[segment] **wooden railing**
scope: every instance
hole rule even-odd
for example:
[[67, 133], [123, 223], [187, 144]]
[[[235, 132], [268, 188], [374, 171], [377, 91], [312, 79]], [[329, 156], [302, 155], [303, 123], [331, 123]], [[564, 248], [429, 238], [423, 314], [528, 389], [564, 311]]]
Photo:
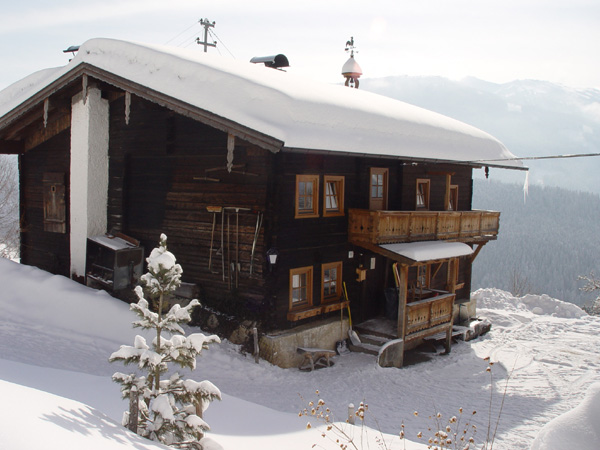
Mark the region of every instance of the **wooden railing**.
[[406, 304], [405, 315], [406, 313], [406, 322], [404, 336], [405, 341], [415, 338], [437, 333], [445, 330], [452, 325], [453, 315], [453, 307], [455, 298], [455, 294], [447, 293], [438, 296], [416, 301]]
[[440, 212], [426, 211], [377, 211], [357, 209], [350, 209], [348, 237], [350, 241], [359, 245], [363, 242], [374, 244], [381, 244], [431, 240], [463, 240], [475, 238], [493, 239], [498, 235], [500, 213], [492, 211], [464, 211], [460, 212], [444, 211]]

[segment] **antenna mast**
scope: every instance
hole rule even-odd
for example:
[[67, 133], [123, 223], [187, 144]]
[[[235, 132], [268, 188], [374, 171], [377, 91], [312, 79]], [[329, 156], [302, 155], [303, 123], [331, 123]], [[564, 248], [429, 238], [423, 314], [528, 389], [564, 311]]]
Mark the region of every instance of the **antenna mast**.
[[216, 47], [216, 41], [215, 41], [211, 43], [208, 42], [208, 36], [209, 28], [211, 28], [215, 27], [215, 21], [211, 22], [207, 19], [202, 19], [198, 22], [204, 27], [204, 41], [200, 41], [200, 38], [196, 38], [196, 40], [197, 44], [205, 46], [204, 47], [204, 51], [206, 54], [207, 50], [207, 47]]

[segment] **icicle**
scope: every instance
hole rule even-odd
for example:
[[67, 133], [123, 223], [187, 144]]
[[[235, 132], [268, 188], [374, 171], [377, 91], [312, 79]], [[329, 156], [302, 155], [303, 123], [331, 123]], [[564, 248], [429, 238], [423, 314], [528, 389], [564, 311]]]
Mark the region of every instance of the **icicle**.
[[85, 73], [82, 78], [83, 101], [84, 106], [85, 105], [87, 101], [88, 91], [88, 77]]
[[47, 128], [48, 119], [49, 109], [49, 98], [47, 98], [44, 100], [43, 109], [43, 120], [44, 128]]
[[228, 136], [227, 145], [227, 169], [229, 173], [231, 173], [233, 166], [234, 153], [235, 141], [235, 136], [229, 132]]
[[129, 125], [130, 117], [131, 96], [131, 95], [130, 91], [129, 93], [127, 90], [125, 93], [125, 119], [126, 125]]
[[523, 188], [524, 198], [524, 203], [526, 203], [528, 193], [529, 185], [529, 171], [526, 171], [526, 175]]

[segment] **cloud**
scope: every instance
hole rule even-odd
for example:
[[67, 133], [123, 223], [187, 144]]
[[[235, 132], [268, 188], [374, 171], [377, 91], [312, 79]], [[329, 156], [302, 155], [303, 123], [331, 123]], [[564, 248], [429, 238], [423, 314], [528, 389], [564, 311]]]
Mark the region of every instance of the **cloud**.
[[190, 0], [177, 0], [165, 1], [149, 0], [143, 1], [139, 0], [123, 1], [112, 0], [94, 1], [84, 2], [65, 1], [61, 2], [44, 3], [34, 8], [30, 7], [18, 10], [6, 11], [0, 16], [0, 34], [7, 34], [26, 31], [30, 32], [34, 29], [39, 32], [44, 29], [62, 27], [66, 25], [77, 25], [109, 19], [117, 19], [135, 15], [156, 13], [164, 11], [172, 11], [176, 8], [178, 12], [187, 9], [197, 9], [197, 3]]

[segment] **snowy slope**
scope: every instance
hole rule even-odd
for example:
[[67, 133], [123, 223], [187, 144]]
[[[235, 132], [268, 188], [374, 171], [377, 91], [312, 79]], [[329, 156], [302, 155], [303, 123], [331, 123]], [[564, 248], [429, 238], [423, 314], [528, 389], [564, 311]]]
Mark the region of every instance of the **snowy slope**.
[[[396, 436], [404, 420], [408, 450], [426, 448], [416, 435], [421, 430], [426, 438], [430, 414], [441, 412], [444, 418], [457, 414], [459, 406], [478, 413], [470, 418], [479, 428], [474, 438], [481, 444], [486, 439], [490, 400], [492, 394], [491, 422], [495, 425], [505, 387], [506, 393], [495, 442], [494, 449], [528, 449], [542, 428], [552, 420], [580, 405], [592, 383], [600, 381], [600, 320], [583, 314], [577, 307], [542, 295], [518, 299], [502, 291], [487, 289], [475, 293], [480, 305], [479, 313], [493, 322], [493, 331], [476, 342], [455, 344], [451, 353], [400, 370], [376, 367], [374, 357], [360, 354], [337, 357], [334, 367], [310, 373], [274, 367], [263, 361], [258, 364], [240, 354], [236, 347], [226, 342], [203, 353], [191, 378], [211, 380], [225, 394], [222, 402], [214, 402], [204, 415], [211, 428], [210, 439], [227, 449], [309, 449], [315, 444], [336, 448], [315, 429], [306, 430], [307, 417], [297, 417], [309, 400], [316, 400], [315, 388], [339, 420], [345, 418], [348, 403], [368, 402], [367, 423], [389, 434], [393, 449], [405, 448]], [[125, 403], [120, 400], [119, 386], [110, 381], [110, 374], [123, 368], [106, 362], [109, 355], [136, 333], [129, 325], [134, 316], [123, 303], [58, 276], [0, 259], [0, 381], [0, 397], [7, 400], [0, 410], [0, 442], [10, 442], [10, 450], [90, 448], [163, 448], [143, 441], [118, 426]], [[544, 436], [569, 434], [569, 415], [544, 429]], [[572, 414], [585, 418], [596, 433], [600, 426], [587, 401]], [[39, 445], [40, 437], [26, 429], [29, 424], [51, 437]], [[495, 362], [490, 376], [484, 356]], [[370, 432], [371, 448], [376, 448], [376, 432]], [[589, 448], [581, 441], [576, 448]], [[546, 442], [540, 448], [553, 448]]]

